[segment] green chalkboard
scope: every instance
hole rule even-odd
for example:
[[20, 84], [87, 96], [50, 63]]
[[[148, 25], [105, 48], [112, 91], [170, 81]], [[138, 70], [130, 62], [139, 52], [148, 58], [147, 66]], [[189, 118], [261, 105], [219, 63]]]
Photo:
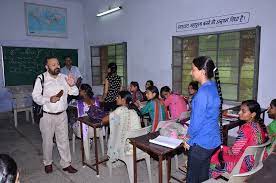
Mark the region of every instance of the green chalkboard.
[[3, 54], [4, 69], [5, 85], [7, 86], [30, 85], [32, 85], [37, 75], [43, 72], [45, 72], [45, 68], [43, 62], [46, 56], [56, 56], [59, 60], [62, 68], [64, 64], [64, 56], [70, 55], [73, 61], [73, 65], [78, 65], [78, 49], [65, 49], [45, 48], [23, 47], [18, 47], [2, 46]]

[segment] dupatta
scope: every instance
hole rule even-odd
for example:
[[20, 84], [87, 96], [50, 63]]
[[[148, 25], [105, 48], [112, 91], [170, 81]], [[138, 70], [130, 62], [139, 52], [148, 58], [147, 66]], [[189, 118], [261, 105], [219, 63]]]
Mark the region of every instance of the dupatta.
[[159, 121], [163, 121], [164, 120], [162, 114], [162, 106], [164, 106], [165, 110], [165, 120], [168, 120], [168, 113], [167, 109], [164, 104], [163, 101], [156, 100], [155, 102], [154, 100], [154, 117], [152, 127], [152, 132], [155, 132], [158, 125]]

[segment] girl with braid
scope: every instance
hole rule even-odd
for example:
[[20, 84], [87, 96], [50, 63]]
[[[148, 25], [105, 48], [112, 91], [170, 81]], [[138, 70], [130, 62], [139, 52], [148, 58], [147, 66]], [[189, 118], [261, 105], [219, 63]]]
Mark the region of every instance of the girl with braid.
[[[224, 166], [221, 166], [219, 154], [219, 150], [214, 154], [211, 159], [210, 174], [214, 179], [219, 176], [225, 172], [231, 173], [231, 172], [248, 146], [260, 145], [266, 142], [268, 138], [267, 131], [262, 119], [260, 118], [261, 110], [260, 105], [254, 100], [248, 100], [242, 102], [239, 113], [239, 119], [246, 122], [239, 128], [238, 135], [234, 143], [231, 147], [223, 146], [222, 151], [222, 157], [224, 162]], [[243, 173], [251, 170], [254, 164], [254, 156], [250, 155], [245, 157], [241, 166], [240, 173]]]
[[[199, 82], [201, 85], [198, 91], [193, 98], [192, 103], [192, 108], [189, 129], [188, 127], [187, 137], [190, 139], [184, 142], [184, 148], [189, 150], [188, 151], [187, 183], [197, 183], [202, 182], [209, 179], [209, 173], [210, 161], [212, 153], [219, 147], [221, 143], [220, 128], [218, 123], [220, 114], [222, 99], [219, 94], [221, 94], [219, 81], [218, 78], [218, 71], [210, 57], [202, 56], [193, 59], [191, 74], [194, 80]], [[215, 76], [216, 82], [211, 80]]]

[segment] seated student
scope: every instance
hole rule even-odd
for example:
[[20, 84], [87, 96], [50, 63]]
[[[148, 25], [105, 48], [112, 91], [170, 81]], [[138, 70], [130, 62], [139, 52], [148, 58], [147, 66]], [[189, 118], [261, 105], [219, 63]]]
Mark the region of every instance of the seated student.
[[188, 88], [188, 92], [189, 96], [185, 98], [187, 101], [189, 108], [190, 111], [192, 107], [191, 105], [191, 102], [193, 98], [193, 96], [197, 93], [199, 86], [198, 87], [198, 82], [196, 81], [192, 81], [191, 83], [190, 81]]
[[[260, 105], [254, 100], [248, 100], [242, 102], [241, 107], [239, 113], [239, 119], [246, 122], [239, 128], [238, 135], [232, 147], [227, 146], [223, 146], [222, 152], [223, 156], [224, 165], [219, 164], [222, 161], [219, 156], [220, 149], [212, 156], [210, 164], [210, 174], [214, 179], [225, 172], [231, 173], [231, 172], [248, 146], [259, 145], [265, 143], [267, 140], [267, 133], [265, 125], [260, 117], [261, 111]], [[244, 173], [245, 172], [250, 171], [254, 164], [254, 158], [251, 154], [250, 156], [246, 156], [241, 166], [240, 173]]]
[[108, 142], [108, 147], [107, 154], [109, 157], [109, 161], [113, 162], [117, 160], [122, 151], [125, 151], [125, 153], [130, 153], [131, 149], [131, 144], [127, 143], [126, 139], [128, 131], [132, 130], [139, 129], [141, 128], [141, 124], [139, 115], [140, 113], [138, 109], [132, 102], [132, 97], [130, 92], [126, 91], [120, 91], [116, 100], [116, 102], [119, 107], [118, 107], [107, 116], [106, 116], [102, 119], [102, 123], [105, 125], [110, 125], [110, 136]]
[[19, 174], [18, 170], [17, 165], [13, 158], [6, 154], [0, 154], [0, 183], [19, 183]]
[[269, 118], [273, 119], [273, 121], [269, 124], [267, 128], [268, 130], [269, 137], [271, 140], [271, 144], [273, 144], [276, 139], [276, 99], [273, 99], [271, 102], [269, 107], [268, 108], [268, 114]]
[[165, 87], [162, 87], [160, 92], [162, 97], [163, 98], [165, 99], [164, 103], [166, 107], [169, 107], [169, 111], [171, 116], [171, 119], [179, 119], [181, 115], [183, 112], [187, 112], [187, 104], [184, 99], [184, 98], [179, 95], [172, 93], [171, 89], [167, 86], [163, 86]]
[[133, 80], [130, 84], [130, 85], [129, 89], [132, 95], [132, 100], [134, 104], [137, 100], [141, 102], [142, 102], [144, 98], [143, 94], [140, 89], [139, 87], [139, 83], [134, 81]]
[[142, 115], [149, 113], [151, 119], [152, 127], [152, 131], [153, 133], [156, 129], [159, 121], [163, 121], [168, 119], [167, 116], [167, 111], [165, 106], [162, 100], [159, 100], [159, 92], [157, 87], [155, 86], [151, 86], [147, 88], [146, 92], [146, 96], [148, 101], [146, 105], [141, 110]]
[[[90, 85], [86, 84], [81, 84], [79, 91], [80, 100], [78, 100], [77, 105], [78, 117], [88, 116], [87, 115], [88, 111], [90, 110], [90, 111], [94, 109], [92, 108], [99, 108], [99, 101], [95, 98], [93, 96], [94, 94]], [[93, 128], [89, 127], [88, 126], [88, 125], [83, 124], [83, 139], [85, 155], [87, 160], [89, 159], [89, 148], [90, 142], [87, 137], [93, 137], [94, 133]], [[73, 131], [76, 136], [80, 138], [81, 136], [80, 126], [80, 122], [78, 121], [73, 124]]]
[[154, 82], [152, 80], [148, 80], [145, 85], [145, 89], [146, 91], [148, 87], [153, 86], [154, 86]]
[[143, 93], [144, 97], [144, 101], [147, 101], [146, 92], [147, 88], [151, 86], [154, 86], [154, 82], [152, 80], [148, 80], [145, 85], [145, 92]]

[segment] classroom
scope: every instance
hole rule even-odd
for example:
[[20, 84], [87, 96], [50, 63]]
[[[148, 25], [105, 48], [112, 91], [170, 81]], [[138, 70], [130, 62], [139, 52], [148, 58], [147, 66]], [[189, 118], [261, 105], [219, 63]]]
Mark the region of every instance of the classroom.
[[[200, 0], [187, 1], [181, 0], [40, 0], [0, 0], [0, 166], [2, 162], [1, 158], [8, 158], [17, 165], [15, 178], [23, 182], [163, 182], [269, 182], [275, 178], [272, 168], [275, 168], [276, 154], [275, 138], [276, 134], [276, 95], [275, 74], [276, 62], [273, 55], [276, 48], [273, 34], [276, 30], [276, 26], [274, 22], [276, 1], [233, 0], [229, 1], [213, 0], [208, 1]], [[161, 143], [163, 136], [169, 137], [170, 143], [181, 143], [172, 147], [153, 144], [155, 140]], [[249, 165], [241, 158], [251, 148], [256, 151], [254, 155], [246, 156]], [[220, 153], [228, 153], [228, 147], [232, 154], [220, 161]], [[119, 138], [125, 141], [118, 145]], [[61, 124], [61, 130], [54, 125]], [[0, 182], [3, 175], [0, 168]], [[115, 121], [121, 125], [114, 125]]]

